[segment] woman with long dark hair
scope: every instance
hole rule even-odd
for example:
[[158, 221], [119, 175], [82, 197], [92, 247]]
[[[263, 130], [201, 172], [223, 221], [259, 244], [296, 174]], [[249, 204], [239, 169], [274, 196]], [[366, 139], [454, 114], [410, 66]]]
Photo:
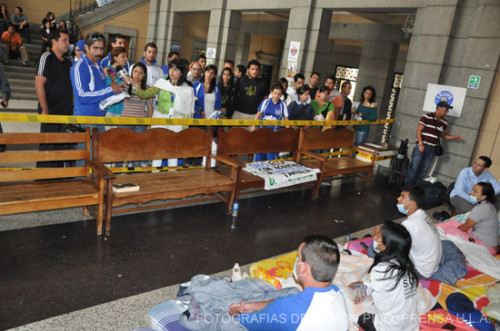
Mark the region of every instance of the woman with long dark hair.
[[219, 82], [218, 82], [220, 90], [221, 96], [221, 118], [226, 118], [230, 119], [234, 111], [234, 102], [235, 92], [234, 87], [235, 83], [234, 78], [235, 77], [233, 71], [229, 67], [225, 67], [222, 71]]
[[[356, 115], [359, 120], [363, 120], [374, 121], [377, 119], [377, 105], [375, 101], [376, 97], [375, 89], [371, 86], [365, 86], [362, 91], [360, 100], [360, 104], [356, 110], [351, 112]], [[355, 137], [354, 144], [362, 144], [367, 141], [370, 129], [370, 125], [355, 125]]]
[[[133, 93], [144, 99], [153, 97], [158, 93], [158, 102], [157, 107], [153, 113], [153, 118], [191, 118], [194, 110], [194, 94], [193, 89], [188, 83], [186, 78], [188, 65], [188, 60], [181, 58], [175, 58], [169, 62], [169, 74], [166, 79], [162, 78], [158, 79], [154, 86], [146, 90], [139, 88], [138, 83], [134, 85]], [[165, 128], [175, 132], [179, 132], [183, 129], [182, 125], [152, 125], [151, 128]], [[168, 159], [168, 166], [177, 166], [177, 159]], [[153, 160], [153, 166], [160, 166], [163, 160]]]
[[499, 251], [499, 234], [498, 213], [494, 206], [495, 200], [495, 191], [491, 183], [487, 182], [478, 182], [473, 188], [469, 196], [469, 201], [474, 205], [469, 215], [463, 224], [456, 220], [452, 220], [442, 223], [436, 224], [437, 227], [441, 227], [447, 234], [451, 234], [469, 240], [473, 241], [488, 248], [489, 252], [494, 255]]
[[404, 226], [387, 220], [383, 225], [376, 229], [373, 246], [377, 253], [366, 280], [354, 283], [349, 286], [354, 289], [355, 302], [360, 302], [367, 296], [371, 295], [376, 313], [372, 314], [365, 313], [359, 317], [358, 324], [366, 331], [377, 330], [381, 331], [392, 330], [406, 330], [410, 331], [419, 329], [419, 316], [417, 310], [417, 300], [416, 291], [418, 284], [417, 272], [409, 255], [412, 242], [410, 234]]
[[216, 81], [217, 73], [217, 67], [211, 64], [206, 66], [201, 77], [200, 81], [195, 82], [193, 86], [195, 98], [198, 98], [195, 102], [195, 111], [194, 118], [214, 119], [219, 117], [221, 110], [221, 93]]

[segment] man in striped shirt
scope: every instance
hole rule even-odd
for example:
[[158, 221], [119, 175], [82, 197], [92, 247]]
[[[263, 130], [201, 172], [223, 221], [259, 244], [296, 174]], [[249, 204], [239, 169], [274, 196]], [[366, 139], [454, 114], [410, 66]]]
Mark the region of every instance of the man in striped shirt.
[[436, 111], [432, 113], [421, 116], [417, 130], [417, 144], [413, 151], [412, 158], [409, 171], [408, 170], [407, 183], [409, 185], [414, 185], [419, 181], [423, 179], [429, 168], [435, 155], [436, 146], [438, 145], [438, 138], [461, 140], [461, 135], [450, 135], [445, 132], [449, 123], [445, 120], [445, 116], [452, 107], [446, 101], [442, 101], [437, 104]]

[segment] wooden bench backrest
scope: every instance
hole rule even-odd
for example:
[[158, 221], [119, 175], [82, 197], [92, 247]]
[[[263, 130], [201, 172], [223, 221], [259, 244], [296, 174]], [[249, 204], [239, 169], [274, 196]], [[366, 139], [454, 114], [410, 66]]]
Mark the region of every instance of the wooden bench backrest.
[[337, 149], [350, 149], [353, 147], [354, 139], [354, 130], [345, 128], [340, 131], [333, 129], [329, 129], [325, 131], [322, 131], [316, 128], [311, 128], [307, 130], [301, 130], [299, 144], [299, 148], [302, 150], [314, 150]]
[[[48, 168], [35, 168], [38, 161], [58, 161], [81, 160], [90, 160], [90, 128], [87, 131], [82, 133], [4, 133], [0, 134], [0, 144], [7, 144], [7, 151], [0, 154], [0, 182], [30, 181], [37, 179], [51, 179], [89, 176], [89, 166], [80, 167]], [[40, 144], [68, 144], [85, 143], [84, 149], [77, 149], [42, 151], [38, 150]], [[6, 170], [9, 168], [25, 168], [22, 170]]]
[[218, 132], [217, 154], [236, 155], [262, 153], [293, 152], [297, 151], [299, 136], [299, 131], [291, 128], [285, 128], [275, 132], [268, 128], [260, 128], [252, 132], [240, 127], [235, 127], [226, 131], [220, 130]]
[[212, 131], [207, 131], [197, 128], [189, 128], [178, 133], [162, 128], [156, 128], [139, 133], [129, 129], [121, 128], [115, 128], [92, 136], [93, 146], [93, 159], [104, 163], [145, 160], [194, 157], [208, 156], [211, 152], [212, 140]]

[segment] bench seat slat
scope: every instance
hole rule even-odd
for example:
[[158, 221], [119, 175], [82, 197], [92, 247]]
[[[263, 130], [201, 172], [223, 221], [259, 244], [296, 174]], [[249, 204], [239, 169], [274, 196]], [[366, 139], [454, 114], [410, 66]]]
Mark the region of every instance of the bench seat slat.
[[[368, 170], [373, 167], [371, 163], [365, 162], [349, 157], [335, 157], [327, 160], [325, 163], [323, 171], [327, 174], [330, 173], [352, 173], [361, 171], [366, 168]], [[318, 160], [304, 160], [300, 163], [310, 168], [318, 168]]]
[[194, 192], [190, 195], [199, 194], [208, 194], [221, 191], [231, 192], [234, 184], [232, 180], [224, 176], [213, 171], [202, 169], [194, 170], [181, 170], [173, 172], [149, 173], [134, 174], [123, 176], [117, 176], [113, 183], [116, 184], [133, 183], [140, 186], [139, 192], [113, 193], [113, 206], [122, 205], [124, 200], [128, 201], [130, 196], [134, 201], [139, 196], [149, 196], [145, 200], [151, 199], [151, 197], [158, 196], [156, 199], [163, 199], [168, 196], [185, 196], [187, 192]]

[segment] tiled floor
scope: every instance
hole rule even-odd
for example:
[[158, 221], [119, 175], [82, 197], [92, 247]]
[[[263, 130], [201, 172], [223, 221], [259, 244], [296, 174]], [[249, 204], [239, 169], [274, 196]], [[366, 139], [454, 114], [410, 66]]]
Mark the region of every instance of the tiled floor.
[[202, 273], [210, 274], [231, 268], [235, 262], [245, 264], [295, 249], [306, 234], [321, 233], [333, 238], [349, 232], [353, 232], [398, 217], [395, 200], [399, 192], [398, 187], [387, 187], [384, 176], [375, 176], [369, 189], [364, 189], [364, 182], [356, 181], [322, 187], [319, 200], [311, 200], [310, 191], [301, 190], [240, 200], [240, 211], [235, 230], [230, 230], [231, 217], [225, 215], [223, 205], [219, 203], [113, 217], [111, 238], [105, 240], [95, 235], [95, 224], [93, 220], [0, 232], [0, 329], [9, 328], [185, 281], [195, 274]]

